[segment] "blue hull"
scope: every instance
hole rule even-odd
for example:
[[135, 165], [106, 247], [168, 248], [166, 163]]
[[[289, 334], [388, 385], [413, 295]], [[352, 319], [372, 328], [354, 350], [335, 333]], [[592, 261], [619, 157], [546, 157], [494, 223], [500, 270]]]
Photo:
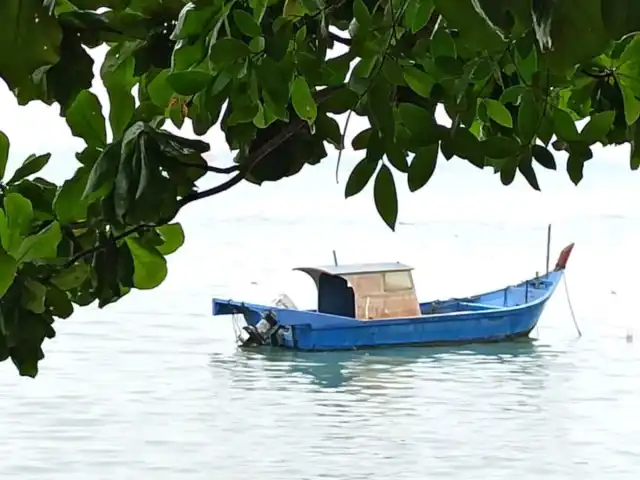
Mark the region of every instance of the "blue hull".
[[247, 324], [255, 326], [268, 312], [272, 313], [277, 323], [277, 329], [270, 335], [266, 343], [272, 346], [308, 351], [345, 350], [391, 346], [422, 345], [440, 345], [505, 341], [528, 336], [537, 324], [546, 304], [563, 276], [563, 271], [559, 270], [503, 289], [471, 297], [420, 303], [421, 316], [376, 320], [358, 320], [353, 318], [321, 313], [311, 310], [300, 310], [216, 299], [213, 300], [213, 315], [242, 314]]

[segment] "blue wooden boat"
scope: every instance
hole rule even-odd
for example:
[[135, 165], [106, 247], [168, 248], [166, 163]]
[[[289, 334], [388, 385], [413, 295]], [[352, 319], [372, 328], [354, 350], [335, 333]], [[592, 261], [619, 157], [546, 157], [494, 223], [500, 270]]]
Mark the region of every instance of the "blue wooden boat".
[[213, 299], [213, 315], [234, 315], [234, 321], [241, 320], [245, 325], [237, 325], [238, 340], [242, 346], [267, 345], [307, 351], [339, 350], [408, 345], [438, 345], [506, 341], [528, 336], [537, 324], [546, 304], [562, 278], [574, 244], [570, 244], [561, 252], [554, 269], [518, 284], [471, 297], [432, 301], [420, 303], [416, 296], [411, 267], [400, 263], [365, 264], [296, 268], [314, 279], [318, 293], [318, 307], [312, 310], [298, 310], [286, 296], [281, 297], [271, 306], [219, 299]]

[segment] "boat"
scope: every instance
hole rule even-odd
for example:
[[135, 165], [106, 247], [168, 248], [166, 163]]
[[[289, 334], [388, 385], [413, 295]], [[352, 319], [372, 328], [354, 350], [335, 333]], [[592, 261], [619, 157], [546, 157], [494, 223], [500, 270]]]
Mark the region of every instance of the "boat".
[[317, 309], [298, 309], [288, 296], [282, 294], [271, 306], [231, 300], [213, 299], [213, 315], [233, 315], [238, 343], [244, 347], [267, 346], [306, 351], [324, 351], [419, 345], [441, 345], [509, 341], [528, 336], [536, 326], [546, 305], [562, 278], [574, 246], [573, 242], [562, 250], [553, 270], [549, 271], [548, 250], [546, 273], [501, 289], [469, 297], [418, 302], [411, 267], [401, 263], [382, 263], [293, 268], [310, 276], [317, 287]]

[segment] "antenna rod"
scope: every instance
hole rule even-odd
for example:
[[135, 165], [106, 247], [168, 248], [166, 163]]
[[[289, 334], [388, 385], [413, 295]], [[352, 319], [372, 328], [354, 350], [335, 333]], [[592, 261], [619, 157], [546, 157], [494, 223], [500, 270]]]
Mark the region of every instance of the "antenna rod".
[[550, 265], [550, 256], [551, 236], [551, 224], [548, 225], [547, 234], [547, 240], [546, 261], [546, 273], [548, 277]]
[[334, 264], [336, 266], [338, 266], [338, 262], [337, 257], [336, 250], [333, 250], [333, 254]]

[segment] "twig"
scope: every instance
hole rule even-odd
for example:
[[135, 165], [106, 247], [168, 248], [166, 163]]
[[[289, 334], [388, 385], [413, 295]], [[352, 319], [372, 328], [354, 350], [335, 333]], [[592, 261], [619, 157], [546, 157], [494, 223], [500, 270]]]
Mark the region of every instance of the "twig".
[[[105, 248], [105, 243], [99, 243], [99, 244], [87, 250], [80, 252], [69, 259], [60, 269], [63, 270], [71, 267], [78, 261], [87, 256], [91, 255], [100, 251]], [[133, 227], [125, 231], [119, 235], [113, 237], [111, 240], [115, 242], [124, 239], [130, 235], [146, 228], [153, 228], [161, 225], [168, 222], [164, 222], [154, 225], [150, 225], [144, 224]]]
[[[359, 97], [355, 107], [347, 113], [344, 130], [342, 134], [341, 143], [345, 145], [346, 135], [347, 131], [353, 111], [356, 110], [373, 85], [374, 81], [380, 73], [385, 60], [391, 48], [392, 42], [395, 37], [395, 27], [400, 18], [400, 13], [396, 17], [392, 17], [392, 24], [389, 33], [389, 37], [375, 72], [369, 76], [370, 82]], [[339, 183], [339, 169], [344, 149], [341, 149], [338, 154], [335, 173], [336, 183]], [[400, 10], [402, 12], [406, 7], [408, 0], [405, 0]]]
[[178, 202], [179, 209], [194, 201], [209, 197], [223, 192], [229, 189], [244, 180], [254, 166], [261, 160], [279, 146], [300, 130], [305, 123], [302, 119], [297, 118], [286, 126], [286, 128], [278, 135], [274, 137], [248, 158], [244, 166], [239, 170], [237, 174], [225, 182], [209, 189], [187, 195]]
[[346, 46], [351, 46], [352, 42], [351, 38], [346, 38], [339, 35], [333, 32], [329, 31], [328, 34], [330, 39], [334, 40], [336, 42]]
[[194, 168], [204, 170], [208, 172], [216, 173], [221, 174], [229, 174], [240, 170], [240, 165], [232, 165], [228, 167], [216, 167], [211, 165], [193, 164], [187, 162], [179, 161], [176, 162], [188, 168]]

